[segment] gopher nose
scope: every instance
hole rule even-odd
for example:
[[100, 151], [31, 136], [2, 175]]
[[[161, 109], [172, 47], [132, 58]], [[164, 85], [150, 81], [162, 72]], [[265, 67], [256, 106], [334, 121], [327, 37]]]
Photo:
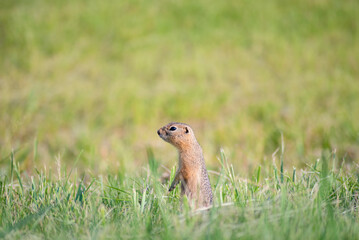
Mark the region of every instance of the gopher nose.
[[160, 135], [160, 130], [159, 131], [158, 129], [157, 134]]

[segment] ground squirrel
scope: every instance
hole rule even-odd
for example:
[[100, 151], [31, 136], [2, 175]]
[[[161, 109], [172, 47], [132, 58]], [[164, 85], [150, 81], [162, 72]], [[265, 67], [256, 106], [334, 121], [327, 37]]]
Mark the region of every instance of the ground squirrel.
[[164, 126], [157, 131], [158, 135], [165, 141], [171, 144], [177, 148], [179, 153], [179, 161], [177, 170], [173, 181], [169, 189], [171, 192], [181, 180], [181, 195], [185, 194], [190, 201], [194, 203], [196, 207], [206, 207], [212, 204], [213, 197], [211, 187], [206, 168], [201, 146], [199, 144], [196, 139], [193, 131], [189, 125], [181, 123], [173, 122]]

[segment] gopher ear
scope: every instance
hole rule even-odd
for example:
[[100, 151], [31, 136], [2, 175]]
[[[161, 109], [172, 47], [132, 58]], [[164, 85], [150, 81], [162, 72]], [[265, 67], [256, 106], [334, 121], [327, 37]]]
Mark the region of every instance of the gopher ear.
[[186, 134], [190, 132], [189, 131], [188, 127], [185, 127], [185, 132]]

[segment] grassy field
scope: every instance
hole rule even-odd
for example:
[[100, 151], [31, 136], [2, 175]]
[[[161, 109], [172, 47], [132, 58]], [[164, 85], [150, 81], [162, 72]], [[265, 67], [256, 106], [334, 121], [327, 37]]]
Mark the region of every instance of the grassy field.
[[[131, 178], [115, 175], [93, 177], [86, 175], [81, 177], [75, 172], [66, 173], [60, 170], [54, 174], [41, 170], [34, 176], [25, 179], [20, 177], [18, 166], [12, 159], [12, 166], [11, 176], [5, 178], [0, 184], [1, 218], [0, 237], [7, 239], [240, 239], [354, 239], [359, 236], [358, 207], [359, 199], [358, 166], [349, 171], [343, 167], [336, 170], [334, 162], [337, 161], [335, 155], [325, 155], [307, 170], [293, 171], [288, 177], [281, 169], [274, 166], [269, 169], [273, 174], [261, 179], [261, 167], [251, 179], [243, 179], [234, 174], [233, 168], [222, 151], [220, 160], [222, 166], [218, 174], [211, 175], [215, 198], [215, 206], [208, 210], [191, 210], [185, 200], [180, 204], [178, 188], [173, 193], [167, 194], [168, 184], [161, 184], [158, 178], [158, 163], [149, 153], [149, 164], [143, 176]], [[173, 170], [170, 178], [174, 176]]]
[[[165, 1], [31, 0], [0, 0], [0, 145], [1, 217], [0, 236], [8, 238], [118, 238], [172, 238], [209, 238], [222, 237], [226, 238], [313, 239], [345, 239], [358, 234], [359, 88], [359, 2], [355, 0], [337, 1], [333, 0], [203, 1]], [[215, 195], [216, 207], [207, 212], [193, 213], [184, 205], [180, 211], [179, 193], [166, 194], [167, 182], [161, 183], [159, 175], [176, 164], [176, 150], [157, 137], [156, 130], [171, 121], [186, 122], [192, 126], [203, 149]], [[222, 147], [230, 164], [225, 164]]]

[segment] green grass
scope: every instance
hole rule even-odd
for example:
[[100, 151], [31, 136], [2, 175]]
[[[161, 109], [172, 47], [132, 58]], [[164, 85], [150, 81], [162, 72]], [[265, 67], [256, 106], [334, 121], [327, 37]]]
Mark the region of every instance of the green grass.
[[324, 154], [316, 164], [298, 172], [282, 172], [274, 165], [267, 168], [268, 174], [260, 178], [260, 167], [252, 180], [239, 178], [233, 171], [233, 167], [226, 158], [222, 151], [220, 161], [222, 167], [219, 173], [210, 175], [214, 192], [214, 207], [208, 210], [191, 210], [186, 203], [186, 198], [181, 205], [179, 187], [172, 193], [167, 194], [168, 182], [160, 184], [157, 160], [152, 157], [150, 164], [145, 167], [134, 177], [116, 175], [100, 176], [83, 175], [79, 176], [76, 167], [66, 174], [58, 163], [58, 172], [40, 171], [34, 176], [20, 177], [17, 163], [11, 158], [11, 173], [2, 177], [0, 188], [0, 203], [1, 213], [0, 236], [6, 239], [167, 239], [301, 239], [350, 239], [359, 235], [358, 208], [359, 181], [358, 168], [346, 169], [345, 165], [337, 169], [331, 167], [333, 161], [337, 161], [335, 155]]

